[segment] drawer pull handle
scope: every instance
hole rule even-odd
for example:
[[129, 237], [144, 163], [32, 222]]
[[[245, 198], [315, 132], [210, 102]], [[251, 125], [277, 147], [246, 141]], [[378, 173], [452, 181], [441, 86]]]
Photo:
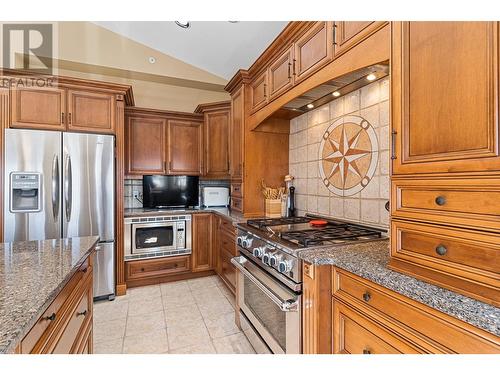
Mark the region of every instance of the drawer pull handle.
[[371, 351], [367, 349], [363, 349], [363, 354], [371, 354]]
[[78, 312], [76, 315], [78, 316], [76, 317], [81, 316], [86, 316], [87, 314], [87, 310], [82, 311], [84, 312]]
[[443, 196], [438, 196], [437, 198], [436, 196], [435, 202], [437, 205], [442, 206], [446, 203], [446, 198]]
[[46, 320], [54, 321], [56, 318], [56, 313], [53, 313], [49, 316], [44, 317], [45, 321]]
[[447, 248], [443, 245], [438, 245], [435, 250], [436, 250], [436, 253], [441, 256], [445, 255], [447, 252]]
[[371, 298], [371, 296], [369, 292], [365, 292], [362, 297], [365, 302], [369, 302]]
[[145, 268], [141, 268], [141, 272], [144, 272], [145, 270]]

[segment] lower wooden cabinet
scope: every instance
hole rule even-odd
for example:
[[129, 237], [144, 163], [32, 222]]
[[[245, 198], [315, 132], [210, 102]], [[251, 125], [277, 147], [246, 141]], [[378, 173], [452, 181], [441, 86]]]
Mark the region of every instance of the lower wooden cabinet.
[[[317, 266], [305, 263], [303, 275], [304, 285], [303, 343], [304, 353], [310, 354], [325, 353], [329, 350], [328, 339], [331, 343], [331, 353], [364, 353], [368, 354], [385, 353], [457, 353], [465, 354], [500, 353], [500, 340], [496, 336], [436, 310], [351, 273], [332, 266]], [[325, 274], [331, 271], [331, 280], [330, 287], [325, 287]]]
[[235, 294], [236, 290], [236, 270], [231, 261], [232, 258], [238, 255], [238, 251], [236, 245], [236, 229], [231, 221], [216, 215], [215, 235], [215, 239], [214, 243], [216, 247], [215, 251], [216, 259], [216, 271], [229, 289]]
[[192, 237], [192, 271], [194, 272], [205, 271], [214, 269], [213, 242], [213, 226], [212, 222], [213, 218], [213, 214], [209, 213], [201, 213], [193, 215], [192, 226], [193, 226]]
[[89, 258], [77, 271], [23, 339], [16, 350], [17, 353], [26, 354], [89, 354], [93, 352], [92, 328], [93, 324], [93, 269]]
[[146, 284], [148, 279], [152, 279], [153, 284], [157, 279], [174, 274], [190, 271], [190, 255], [185, 256], [167, 257], [132, 261], [126, 262], [126, 276], [127, 282], [142, 281]]

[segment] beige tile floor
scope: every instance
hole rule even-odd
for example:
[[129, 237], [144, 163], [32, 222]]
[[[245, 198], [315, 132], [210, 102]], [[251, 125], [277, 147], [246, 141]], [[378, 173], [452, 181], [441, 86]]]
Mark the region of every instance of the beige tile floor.
[[96, 302], [94, 306], [94, 354], [111, 354], [122, 353], [131, 354], [154, 353], [189, 354], [247, 354], [255, 353], [249, 342], [234, 323], [234, 298], [217, 275], [201, 278], [129, 289], [126, 296], [118, 297], [113, 301]]

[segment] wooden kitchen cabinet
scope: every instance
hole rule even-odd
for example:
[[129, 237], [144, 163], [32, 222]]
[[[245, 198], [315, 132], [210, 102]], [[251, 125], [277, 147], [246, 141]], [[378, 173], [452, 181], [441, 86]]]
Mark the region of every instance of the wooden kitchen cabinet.
[[27, 128], [41, 130], [53, 130], [62, 131], [66, 130], [66, 90], [57, 88], [19, 88], [11, 88], [11, 119], [10, 127], [15, 128]]
[[76, 90], [60, 88], [13, 88], [11, 92], [12, 102], [11, 100], [12, 120], [10, 127], [15, 128], [27, 128], [39, 130], [76, 131], [95, 133], [115, 134], [116, 118], [117, 95], [113, 93], [105, 93], [90, 91], [86, 87]]
[[244, 107], [245, 103], [244, 88], [242, 87], [237, 90], [234, 93], [231, 97], [231, 115], [230, 138], [230, 176], [232, 180], [242, 181], [243, 176], [243, 167], [244, 135], [245, 127], [244, 122], [245, 116]]
[[116, 95], [112, 94], [72, 90], [68, 90], [67, 94], [68, 104], [67, 125], [68, 131], [76, 131], [115, 134], [116, 120], [115, 114], [116, 104]]
[[126, 164], [126, 175], [143, 175], [158, 174], [163, 175], [167, 173], [165, 157], [166, 138], [165, 123], [165, 119], [158, 119], [142, 117], [127, 117], [125, 130]]
[[192, 216], [192, 228], [193, 226], [192, 234], [192, 271], [194, 272], [205, 271], [214, 269], [214, 257], [213, 253], [214, 249], [213, 238], [214, 240], [213, 231], [213, 215], [210, 213], [198, 213]]
[[266, 105], [268, 101], [268, 85], [267, 81], [268, 73], [266, 69], [252, 81], [249, 86], [250, 88], [249, 92], [250, 108], [251, 112], [254, 112]]
[[334, 24], [334, 49], [333, 53], [335, 57], [339, 56], [355, 46], [387, 23], [384, 21], [336, 21]]
[[215, 236], [214, 243], [216, 247], [214, 250], [215, 256], [215, 268], [217, 273], [232, 293], [235, 294], [236, 290], [236, 270], [231, 262], [231, 258], [237, 256], [238, 252], [236, 244], [236, 229], [232, 222], [217, 215], [216, 214], [215, 221], [216, 225], [214, 226]]
[[201, 175], [203, 172], [203, 163], [202, 159], [203, 151], [203, 144], [202, 123], [198, 122], [175, 120], [167, 120], [167, 137], [168, 141], [167, 150], [167, 173], [173, 175], [177, 174], [182, 175]]
[[392, 22], [392, 103], [392, 127], [394, 135], [392, 173], [398, 175], [433, 173], [477, 172], [500, 171], [498, 105], [499, 100], [498, 87], [499, 62], [498, 57], [498, 22]]
[[127, 285], [132, 286], [137, 286], [153, 284], [165, 277], [178, 274], [189, 273], [190, 269], [190, 256], [186, 255], [181, 256], [165, 257], [130, 261], [126, 262], [126, 273]]
[[203, 160], [204, 158], [204, 169], [203, 174], [205, 178], [226, 179], [230, 178], [230, 156], [229, 141], [230, 137], [229, 133], [231, 117], [231, 102], [222, 102], [202, 104], [195, 109], [195, 113], [202, 113], [204, 117], [203, 125], [204, 141], [203, 143], [204, 147]]
[[297, 83], [303, 80], [322, 67], [331, 61], [333, 56], [333, 22], [329, 21], [322, 21], [317, 23], [311, 28], [294, 43], [294, 62], [293, 66], [294, 78], [294, 82]]
[[277, 59], [270, 65], [268, 70], [269, 82], [269, 96], [271, 100], [278, 96], [293, 86], [294, 83], [293, 78], [292, 70], [293, 62], [293, 48], [292, 46], [287, 50]]

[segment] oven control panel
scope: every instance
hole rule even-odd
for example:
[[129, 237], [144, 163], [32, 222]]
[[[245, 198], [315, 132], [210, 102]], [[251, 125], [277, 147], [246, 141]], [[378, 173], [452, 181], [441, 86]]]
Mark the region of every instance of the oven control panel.
[[300, 264], [299, 260], [273, 243], [263, 239], [251, 233], [239, 230], [237, 238], [237, 244], [239, 247], [241, 252], [258, 264], [260, 264], [265, 268], [272, 268], [274, 272], [277, 272], [297, 282], [301, 282]]
[[176, 238], [177, 248], [184, 248], [186, 247], [185, 238], [185, 221], [180, 221], [178, 222], [177, 223], [177, 231], [176, 235], [178, 237]]

